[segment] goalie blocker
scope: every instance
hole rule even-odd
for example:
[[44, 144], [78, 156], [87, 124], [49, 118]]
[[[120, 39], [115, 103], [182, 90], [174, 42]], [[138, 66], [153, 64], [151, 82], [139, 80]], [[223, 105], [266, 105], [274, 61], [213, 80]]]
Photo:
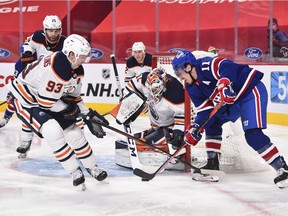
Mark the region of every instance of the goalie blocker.
[[120, 102], [110, 113], [116, 120], [118, 124], [127, 124], [134, 121], [140, 114], [143, 110], [145, 106], [146, 99], [141, 97], [140, 96], [133, 92], [129, 92]]

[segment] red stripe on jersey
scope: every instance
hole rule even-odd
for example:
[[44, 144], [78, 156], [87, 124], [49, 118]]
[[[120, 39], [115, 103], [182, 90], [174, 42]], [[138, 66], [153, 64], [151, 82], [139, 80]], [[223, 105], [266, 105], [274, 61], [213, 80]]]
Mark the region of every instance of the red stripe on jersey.
[[264, 155], [261, 155], [264, 160], [267, 161], [268, 161], [273, 157], [279, 154], [278, 150], [275, 145], [271, 150]]
[[256, 73], [256, 71], [254, 68], [247, 78], [244, 84], [237, 95], [235, 99], [235, 101], [245, 93], [247, 89], [250, 85], [251, 82], [253, 78]]
[[257, 124], [258, 128], [262, 128], [263, 126], [261, 112], [261, 106], [260, 95], [257, 88], [255, 87], [252, 91], [254, 95], [255, 99], [255, 106], [256, 112]]
[[215, 58], [214, 60], [213, 58], [211, 69], [212, 74], [216, 80], [219, 80], [221, 77], [219, 73], [219, 66], [223, 60], [226, 60], [223, 58]]
[[206, 148], [218, 150], [220, 150], [221, 146], [221, 143], [212, 142], [210, 141], [206, 141], [205, 144], [206, 144]]

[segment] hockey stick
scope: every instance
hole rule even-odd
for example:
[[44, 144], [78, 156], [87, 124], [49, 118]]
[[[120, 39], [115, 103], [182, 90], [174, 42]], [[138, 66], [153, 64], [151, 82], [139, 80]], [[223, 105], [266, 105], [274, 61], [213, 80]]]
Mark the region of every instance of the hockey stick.
[[0, 107], [1, 106], [7, 103], [7, 101], [3, 101], [5, 102], [0, 103]]
[[[162, 172], [165, 168], [171, 161], [171, 160], [175, 158], [179, 153], [179, 152], [188, 144], [184, 142], [177, 151], [172, 154], [174, 155], [170, 155], [170, 156], [155, 172], [150, 174], [140, 169], [137, 169], [137, 168], [132, 172], [136, 175], [143, 178], [141, 180], [148, 181], [154, 178], [158, 173]], [[196, 131], [197, 134], [207, 123], [218, 111], [222, 106], [223, 104], [222, 100], [218, 105], [214, 107], [214, 108], [207, 118], [202, 122]], [[194, 169], [195, 171], [193, 172], [200, 173], [201, 175], [201, 170], [199, 168], [198, 169]], [[193, 168], [192, 164], [191, 167]], [[205, 176], [205, 174], [202, 174], [203, 175]], [[164, 132], [165, 134], [165, 131]]]
[[[131, 123], [126, 123], [128, 124], [124, 124], [123, 123], [124, 129], [126, 132], [127, 142], [130, 156], [131, 164], [133, 170], [137, 168], [145, 169], [145, 166], [140, 162], [138, 153], [135, 141], [132, 138], [133, 131], [132, 128]], [[116, 64], [115, 55], [111, 53], [110, 58], [111, 58], [115, 76], [118, 89], [120, 96], [119, 100], [120, 102], [123, 98], [123, 95], [121, 85], [119, 80], [119, 76]], [[146, 169], [147, 171], [147, 166]]]

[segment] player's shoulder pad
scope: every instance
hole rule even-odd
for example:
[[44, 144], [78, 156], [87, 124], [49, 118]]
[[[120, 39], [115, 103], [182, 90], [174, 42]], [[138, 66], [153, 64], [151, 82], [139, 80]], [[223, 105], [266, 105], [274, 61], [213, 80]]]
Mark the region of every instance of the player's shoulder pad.
[[144, 65], [151, 66], [152, 66], [152, 55], [148, 53], [147, 52], [144, 59], [144, 63], [143, 61]]
[[54, 58], [53, 64], [52, 67], [54, 71], [59, 77], [65, 81], [69, 81], [72, 77], [72, 69], [69, 61], [65, 55], [61, 52], [56, 52]]
[[75, 73], [79, 76], [84, 76], [84, 68], [81, 64], [78, 68], [74, 69], [74, 73]]
[[138, 64], [135, 58], [133, 57], [135, 56], [131, 56], [131, 57], [127, 59], [126, 64], [127, 68], [131, 68], [137, 66]]
[[167, 84], [166, 90], [163, 95], [163, 97], [167, 99], [169, 101], [174, 104], [179, 104], [184, 102], [184, 90], [183, 86], [180, 82], [179, 80], [178, 80], [174, 77], [168, 74], [167, 75], [169, 79], [169, 80]]
[[143, 72], [141, 75], [141, 82], [145, 87], [145, 85], [147, 78], [147, 77], [150, 72]]
[[35, 31], [32, 37], [32, 40], [37, 43], [45, 44], [45, 34], [43, 30], [39, 30]]

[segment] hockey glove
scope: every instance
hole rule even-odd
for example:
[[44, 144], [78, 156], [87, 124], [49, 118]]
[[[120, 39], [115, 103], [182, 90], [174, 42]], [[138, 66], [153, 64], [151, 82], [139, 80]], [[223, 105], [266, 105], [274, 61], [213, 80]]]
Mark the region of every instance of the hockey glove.
[[173, 129], [173, 134], [174, 135], [170, 136], [170, 132], [168, 136], [164, 132], [167, 143], [173, 144], [171, 145], [174, 147], [179, 148], [183, 143], [183, 135], [184, 135], [183, 131], [176, 129], [174, 131]]
[[109, 122], [101, 115], [94, 110], [90, 109], [89, 108], [89, 112], [84, 120], [85, 124], [87, 125], [89, 129], [92, 134], [99, 138], [103, 138], [106, 134], [106, 132], [105, 132], [100, 124], [104, 124], [109, 125]]
[[80, 110], [76, 102], [72, 101], [69, 101], [67, 105], [66, 109], [60, 112], [62, 113], [64, 118], [67, 120], [75, 120], [78, 116], [80, 112]]
[[218, 90], [220, 94], [221, 100], [228, 104], [233, 104], [235, 100], [236, 96], [236, 95], [233, 90], [231, 86], [230, 80], [227, 78], [222, 78], [218, 81], [217, 86], [218, 84]]
[[201, 139], [202, 137], [202, 133], [205, 131], [202, 129], [199, 130], [199, 125], [196, 123], [194, 123], [194, 124], [190, 126], [190, 129], [185, 131], [184, 136], [184, 140], [187, 144], [195, 146]]
[[35, 59], [31, 51], [26, 51], [26, 52], [22, 54], [21, 58], [22, 68], [23, 69], [30, 63], [32, 63]]

